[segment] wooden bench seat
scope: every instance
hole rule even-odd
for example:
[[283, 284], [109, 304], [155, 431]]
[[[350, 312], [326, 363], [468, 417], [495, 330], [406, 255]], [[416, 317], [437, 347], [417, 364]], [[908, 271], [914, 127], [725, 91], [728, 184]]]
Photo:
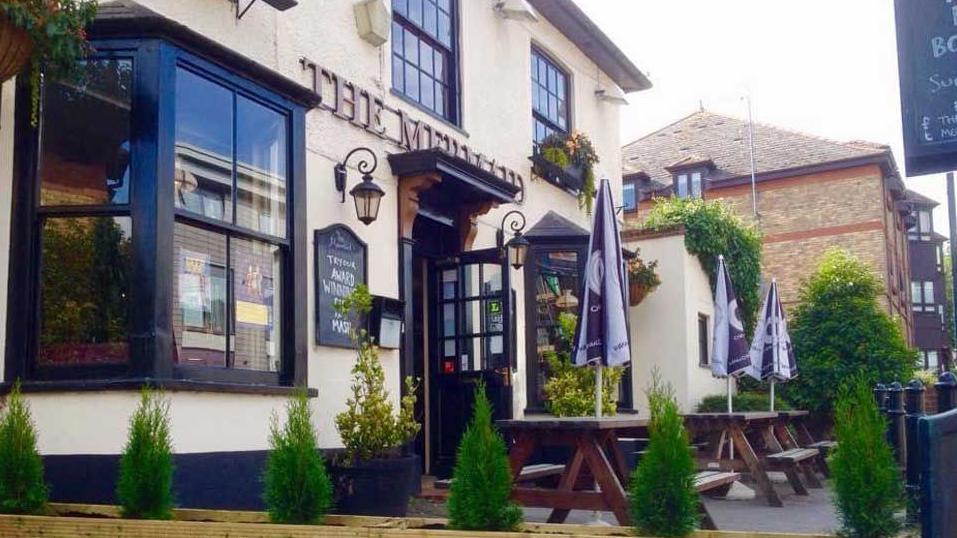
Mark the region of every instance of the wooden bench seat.
[[837, 447], [838, 444], [837, 441], [829, 440], [825, 440], [809, 444], [806, 448], [809, 448], [830, 450]]
[[819, 469], [825, 477], [829, 477], [830, 475], [827, 459], [831, 451], [833, 451], [838, 445], [838, 441], [828, 440], [824, 440], [808, 444], [807, 448], [815, 449], [819, 451], [821, 457], [817, 461]]
[[797, 473], [799, 470], [803, 473], [809, 487], [818, 489], [823, 487], [811, 467], [817, 459], [821, 457], [820, 450], [811, 448], [794, 448], [777, 453], [766, 455], [764, 458], [769, 470], [783, 471], [796, 494], [805, 495], [809, 494]]
[[[535, 482], [542, 479], [554, 476], [560, 476], [564, 471], [566, 465], [558, 464], [534, 464], [523, 467], [519, 477], [516, 482], [520, 483], [525, 482]], [[452, 478], [434, 481], [434, 487], [437, 489], [449, 489], [452, 481]]]
[[[701, 471], [696, 474], [694, 481], [695, 490], [701, 493], [708, 493], [714, 496], [723, 496], [727, 494], [734, 482], [740, 480], [740, 474], [735, 472], [709, 471]], [[699, 511], [702, 516], [701, 528], [705, 529], [714, 530], [717, 528], [704, 503], [699, 500]]]

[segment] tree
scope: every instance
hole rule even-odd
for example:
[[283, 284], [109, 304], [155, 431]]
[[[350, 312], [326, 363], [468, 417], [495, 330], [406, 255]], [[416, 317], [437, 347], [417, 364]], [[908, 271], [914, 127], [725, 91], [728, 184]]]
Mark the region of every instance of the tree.
[[651, 387], [647, 392], [651, 417], [649, 424], [650, 439], [648, 447], [631, 477], [631, 509], [636, 529], [640, 535], [668, 537], [686, 537], [698, 526], [698, 494], [694, 486], [696, 469], [688, 434], [684, 426], [673, 388], [670, 384], [662, 384], [659, 373], [655, 370]]
[[23, 400], [20, 390], [20, 383], [17, 379], [7, 399], [7, 406], [0, 423], [0, 513], [34, 514], [42, 511], [47, 501], [47, 487], [44, 481], [44, 472], [43, 463], [36, 446], [37, 436], [28, 405]]
[[141, 391], [140, 403], [131, 418], [127, 443], [121, 457], [117, 493], [123, 517], [145, 519], [171, 519], [173, 503], [172, 486], [173, 466], [170, 430], [169, 401], [155, 391], [144, 385]]
[[274, 415], [271, 423], [269, 440], [271, 449], [268, 455], [264, 477], [265, 490], [264, 498], [271, 521], [278, 523], [310, 524], [320, 522], [332, 504], [332, 484], [327, 474], [324, 462], [318, 450], [318, 442], [312, 424], [311, 412], [305, 390], [299, 389], [287, 404], [287, 417], [284, 425], [280, 425], [278, 417]]
[[830, 459], [830, 466], [836, 498], [836, 504], [842, 525], [840, 535], [850, 538], [888, 538], [896, 535], [902, 526], [895, 514], [904, 507], [903, 490], [898, 469], [891, 449], [886, 440], [886, 422], [879, 411], [871, 390], [871, 385], [864, 376], [857, 376], [841, 388], [835, 411], [835, 434], [838, 444]]
[[512, 479], [505, 442], [492, 424], [492, 407], [486, 395], [484, 384], [476, 386], [472, 420], [459, 443], [448, 503], [450, 525], [454, 528], [466, 530], [512, 530], [520, 523], [522, 516], [521, 509], [510, 501]]
[[847, 379], [859, 375], [871, 386], [879, 382], [906, 381], [913, 373], [917, 358], [916, 351], [909, 347], [898, 323], [881, 308], [876, 299], [882, 288], [880, 280], [866, 264], [844, 251], [837, 249], [827, 252], [818, 270], [801, 284], [799, 305], [794, 312], [791, 334], [800, 373], [799, 377], [784, 386], [784, 396], [796, 407], [823, 414], [832, 412], [837, 387]]

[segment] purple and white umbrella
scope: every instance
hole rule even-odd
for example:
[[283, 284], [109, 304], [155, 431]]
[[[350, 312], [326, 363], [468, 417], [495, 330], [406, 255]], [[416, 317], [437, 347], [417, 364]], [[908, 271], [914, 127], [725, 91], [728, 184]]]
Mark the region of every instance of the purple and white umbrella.
[[794, 352], [788, 333], [784, 310], [780, 300], [776, 280], [772, 281], [761, 311], [761, 316], [756, 327], [750, 353], [752, 366], [749, 374], [762, 380], [770, 380], [770, 410], [774, 412], [775, 394], [775, 385], [777, 381], [785, 382], [796, 377], [798, 373]]
[[740, 319], [737, 300], [729, 274], [726, 268], [723, 256], [719, 256], [714, 302], [715, 307], [711, 362], [712, 373], [717, 377], [725, 377], [727, 381], [727, 392], [728, 412], [732, 413], [731, 377], [746, 371], [751, 367], [750, 347], [747, 341], [743, 325]]
[[579, 318], [573, 361], [576, 366], [596, 365], [596, 416], [601, 417], [602, 366], [620, 366], [630, 362], [631, 356], [626, 317], [626, 274], [622, 254], [621, 240], [609, 181], [602, 178], [598, 192], [589, 244], [588, 257], [583, 278], [586, 284], [583, 299], [580, 303]]

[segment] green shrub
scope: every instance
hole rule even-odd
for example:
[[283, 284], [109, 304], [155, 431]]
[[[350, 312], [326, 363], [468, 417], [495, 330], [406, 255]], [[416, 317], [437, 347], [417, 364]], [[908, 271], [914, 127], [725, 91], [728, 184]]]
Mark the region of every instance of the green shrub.
[[141, 391], [140, 403], [130, 420], [128, 439], [120, 460], [117, 494], [123, 517], [145, 519], [168, 519], [172, 517], [173, 498], [172, 491], [173, 463], [170, 430], [169, 401], [160, 393], [144, 385]]
[[682, 226], [685, 230], [684, 243], [689, 252], [697, 256], [704, 270], [709, 276], [712, 290], [716, 284], [718, 256], [724, 255], [727, 269], [736, 291], [741, 318], [749, 336], [753, 334], [760, 299], [759, 292], [761, 269], [762, 240], [759, 232], [736, 216], [724, 203], [718, 200], [709, 201], [693, 198], [668, 197], [658, 199], [643, 225], [645, 229], [659, 230]]
[[502, 438], [492, 423], [492, 407], [486, 395], [484, 384], [476, 386], [472, 420], [459, 444], [448, 501], [450, 526], [457, 529], [498, 531], [514, 529], [522, 520], [522, 510], [510, 500], [512, 479], [506, 446]]
[[[351, 395], [347, 400], [347, 409], [336, 415], [335, 422], [345, 448], [345, 453], [347, 461], [366, 460], [386, 457], [390, 452], [414, 438], [421, 427], [414, 415], [417, 386], [416, 380], [408, 376], [404, 381], [404, 394], [401, 398], [398, 413], [394, 410], [389, 393], [385, 388], [385, 375], [379, 357], [379, 349], [364, 330], [353, 331], [351, 335], [357, 351], [357, 359], [352, 371]], [[372, 298], [366, 285], [358, 285], [350, 295], [337, 302], [336, 309], [341, 315], [351, 318], [355, 325], [371, 310]]]
[[270, 427], [270, 451], [267, 459], [264, 477], [264, 498], [271, 521], [278, 523], [309, 524], [319, 523], [332, 504], [332, 486], [322, 457], [318, 450], [318, 442], [312, 424], [312, 416], [305, 390], [299, 390], [286, 404], [286, 423], [281, 426], [277, 415], [273, 415]]
[[37, 437], [28, 404], [22, 398], [19, 379], [7, 398], [5, 411], [0, 422], [0, 513], [33, 514], [41, 512], [47, 503], [47, 487], [45, 483], [43, 463], [36, 446]]
[[886, 423], [879, 411], [872, 393], [870, 384], [865, 376], [857, 376], [840, 390], [835, 412], [835, 434], [838, 445], [830, 458], [830, 466], [836, 498], [836, 504], [842, 525], [841, 535], [850, 538], [882, 538], [896, 536], [902, 526], [900, 522], [894, 514], [904, 507], [904, 497], [900, 477], [893, 454], [886, 440]]
[[[739, 392], [733, 396], [733, 411], [738, 412], [769, 411], [770, 407], [770, 399], [768, 393], [760, 392], [749, 392]], [[719, 395], [710, 395], [703, 398], [697, 407], [697, 412], [706, 413], [721, 413], [727, 411], [727, 394], [721, 394]], [[776, 395], [775, 404], [775, 410], [789, 410], [793, 408], [779, 395]]]
[[909, 347], [896, 320], [890, 317], [876, 299], [882, 288], [881, 281], [867, 265], [843, 250], [831, 250], [826, 253], [819, 270], [803, 282], [800, 291], [800, 302], [793, 315], [790, 330], [800, 373], [797, 378], [782, 386], [780, 393], [794, 406], [826, 416], [832, 411], [837, 387], [856, 375], [862, 375], [869, 385], [894, 381], [906, 382], [913, 374], [917, 358], [916, 351]]
[[688, 434], [685, 429], [672, 386], [662, 384], [659, 374], [655, 371], [651, 387], [647, 392], [651, 416], [649, 426], [650, 439], [648, 447], [631, 478], [630, 498], [634, 525], [640, 535], [668, 537], [687, 537], [697, 526], [699, 521], [698, 494], [694, 486], [696, 469]]
[[[561, 313], [558, 319], [558, 328], [559, 342], [557, 350], [544, 353], [549, 372], [544, 387], [546, 409], [555, 416], [593, 416], [595, 412], [595, 385], [596, 373], [593, 367], [579, 367], [572, 364], [570, 352], [572, 348], [577, 322], [577, 315]], [[604, 367], [602, 378], [602, 416], [614, 416], [617, 411], [618, 387], [625, 369], [621, 367]]]

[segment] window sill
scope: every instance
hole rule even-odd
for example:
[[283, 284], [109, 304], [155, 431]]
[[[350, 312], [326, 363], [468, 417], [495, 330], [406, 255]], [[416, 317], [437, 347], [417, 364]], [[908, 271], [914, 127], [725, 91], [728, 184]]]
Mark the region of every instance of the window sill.
[[[138, 390], [145, 384], [171, 392], [198, 392], [288, 396], [296, 393], [297, 387], [187, 380], [169, 379], [133, 378], [132, 379], [92, 380], [27, 381], [22, 383], [21, 389], [23, 393], [64, 392], [121, 391]], [[0, 394], [8, 394], [13, 386], [11, 382], [2, 382], [0, 386]], [[318, 397], [318, 389], [311, 388], [306, 390], [309, 397]]]

